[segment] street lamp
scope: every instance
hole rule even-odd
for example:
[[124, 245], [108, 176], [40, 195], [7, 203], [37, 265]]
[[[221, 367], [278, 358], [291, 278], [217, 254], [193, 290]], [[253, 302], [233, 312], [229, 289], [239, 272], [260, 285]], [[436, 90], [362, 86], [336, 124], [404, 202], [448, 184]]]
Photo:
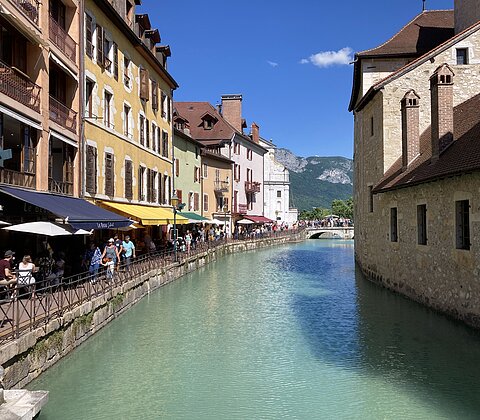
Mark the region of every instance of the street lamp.
[[176, 191], [174, 191], [174, 193], [172, 197], [171, 198], [171, 204], [173, 207], [174, 218], [173, 225], [174, 233], [173, 237], [174, 243], [174, 260], [176, 263], [177, 259], [177, 234], [176, 221], [177, 207], [180, 201], [176, 193]]

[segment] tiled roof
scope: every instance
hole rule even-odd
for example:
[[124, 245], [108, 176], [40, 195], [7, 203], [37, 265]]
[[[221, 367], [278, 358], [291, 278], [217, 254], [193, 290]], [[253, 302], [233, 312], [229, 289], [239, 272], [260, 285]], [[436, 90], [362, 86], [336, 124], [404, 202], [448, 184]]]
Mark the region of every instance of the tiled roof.
[[480, 107], [480, 93], [469, 100], [454, 108], [454, 135], [455, 141], [442, 153], [437, 161], [432, 163], [431, 158], [430, 128], [423, 133], [420, 142], [420, 155], [409, 167], [405, 172], [401, 172], [402, 162], [401, 156], [392, 166], [376, 186], [373, 191], [377, 193], [427, 182], [449, 176], [461, 174], [467, 172], [480, 170], [480, 115], [478, 111]]
[[454, 10], [432, 10], [422, 12], [390, 39], [382, 45], [372, 49], [360, 52], [356, 55], [360, 57], [384, 56], [387, 55], [391, 56], [406, 55], [418, 56], [422, 55], [454, 36]]
[[[207, 102], [175, 102], [175, 107], [178, 111], [179, 115], [188, 120], [190, 124], [190, 131], [193, 138], [200, 141], [208, 141], [209, 144], [213, 144], [221, 142], [223, 140], [229, 140], [234, 136], [235, 131], [231, 125], [226, 122], [214, 106]], [[207, 113], [218, 119], [211, 129], [204, 129], [202, 119]]]

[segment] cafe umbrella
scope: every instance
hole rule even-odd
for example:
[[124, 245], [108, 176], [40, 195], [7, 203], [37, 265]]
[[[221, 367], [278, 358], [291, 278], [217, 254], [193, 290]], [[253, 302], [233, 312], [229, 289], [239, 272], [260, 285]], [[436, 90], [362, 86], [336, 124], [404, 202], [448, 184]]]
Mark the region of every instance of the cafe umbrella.
[[37, 222], [31, 222], [25, 223], [9, 226], [2, 228], [3, 230], [41, 235], [44, 235], [48, 237], [59, 236], [82, 235], [90, 235], [91, 232], [81, 229], [74, 229], [70, 226], [46, 221], [39, 221]]

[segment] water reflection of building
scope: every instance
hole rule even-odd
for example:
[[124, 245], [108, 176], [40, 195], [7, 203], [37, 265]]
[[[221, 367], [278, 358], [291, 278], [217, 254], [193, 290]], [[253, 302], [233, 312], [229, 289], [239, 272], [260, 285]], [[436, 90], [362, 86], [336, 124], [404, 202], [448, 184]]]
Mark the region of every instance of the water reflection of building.
[[399, 292], [474, 325], [480, 326], [480, 288], [478, 284], [480, 269], [480, 211], [477, 203], [480, 199], [480, 117], [477, 111], [480, 105], [480, 86], [478, 82], [480, 47], [480, 11], [475, 0], [456, 0], [455, 11], [424, 11], [387, 42], [376, 48], [356, 54], [353, 90], [350, 108], [355, 114], [355, 225], [356, 259], [370, 277]]

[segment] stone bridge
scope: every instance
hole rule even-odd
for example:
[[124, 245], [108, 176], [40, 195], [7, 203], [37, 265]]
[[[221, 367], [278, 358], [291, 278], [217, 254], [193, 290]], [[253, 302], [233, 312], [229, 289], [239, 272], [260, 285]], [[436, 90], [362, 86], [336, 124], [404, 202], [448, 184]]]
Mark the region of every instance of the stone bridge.
[[354, 239], [354, 227], [311, 227], [306, 229], [308, 239], [320, 239], [318, 238], [327, 239]]

